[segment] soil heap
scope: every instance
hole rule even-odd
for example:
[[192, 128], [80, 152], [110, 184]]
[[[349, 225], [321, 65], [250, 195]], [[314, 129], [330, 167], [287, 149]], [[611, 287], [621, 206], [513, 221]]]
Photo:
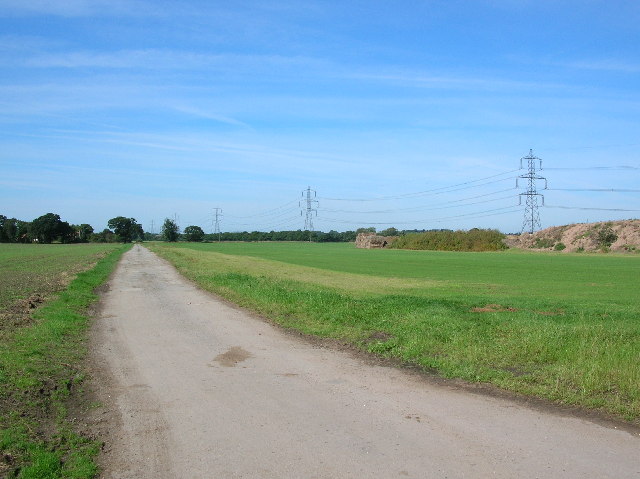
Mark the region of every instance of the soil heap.
[[636, 219], [589, 223], [583, 223], [551, 227], [532, 234], [526, 233], [519, 235], [508, 235], [504, 241], [509, 247], [544, 250], [552, 250], [568, 252], [591, 251], [640, 252], [640, 220]]

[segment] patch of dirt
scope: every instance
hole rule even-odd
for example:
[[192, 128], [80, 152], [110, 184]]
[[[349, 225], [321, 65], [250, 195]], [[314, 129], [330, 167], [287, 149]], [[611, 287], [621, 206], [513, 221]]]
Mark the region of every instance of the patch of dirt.
[[565, 314], [565, 312], [561, 310], [557, 310], [559, 311], [536, 311], [536, 313], [541, 315], [548, 316], [561, 316]]
[[19, 328], [33, 323], [32, 313], [44, 303], [46, 299], [42, 294], [36, 293], [24, 299], [19, 300], [15, 302], [7, 308], [0, 312], [0, 334], [6, 334]]
[[624, 253], [640, 253], [640, 219], [635, 219], [590, 223], [583, 223], [551, 227], [531, 234], [525, 233], [518, 235], [508, 235], [504, 242], [510, 247], [515, 248], [569, 252], [581, 252], [610, 251]]
[[470, 312], [483, 313], [506, 312], [516, 312], [519, 311], [515, 308], [509, 307], [505, 307], [501, 305], [497, 304], [488, 304], [483, 307], [475, 307], [470, 310]]
[[224, 367], [235, 367], [239, 363], [244, 361], [252, 357], [251, 353], [238, 346], [236, 346], [231, 348], [226, 352], [215, 357], [214, 360]]
[[367, 342], [385, 342], [389, 340], [394, 338], [394, 336], [386, 332], [382, 331], [373, 331], [375, 332], [371, 333], [367, 339]]

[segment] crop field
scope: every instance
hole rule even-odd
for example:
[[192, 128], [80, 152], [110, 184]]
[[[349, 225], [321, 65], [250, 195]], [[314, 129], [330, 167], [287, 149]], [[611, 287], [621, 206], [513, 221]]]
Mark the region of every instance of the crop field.
[[491, 384], [526, 395], [542, 397], [558, 403], [598, 410], [640, 425], [640, 257], [619, 255], [536, 253], [514, 250], [486, 253], [470, 253], [356, 249], [350, 244], [262, 243], [150, 244], [150, 248], [175, 264], [182, 273], [209, 290], [260, 313], [287, 327], [310, 334], [339, 339], [369, 352], [398, 359], [444, 376]]
[[16, 301], [27, 298], [31, 295], [38, 295], [44, 297], [63, 288], [75, 274], [86, 269], [100, 258], [120, 245], [110, 244], [93, 244], [60, 245], [54, 244], [44, 245], [0, 244], [0, 312], [11, 306]]
[[105, 281], [125, 248], [115, 244], [33, 245], [1, 244], [0, 252], [0, 477], [41, 478], [56, 478], [60, 477], [89, 478], [94, 476], [96, 468], [92, 458], [99, 451], [99, 445], [76, 434], [67, 418], [66, 404], [81, 386], [83, 374], [82, 365], [84, 346], [84, 333], [87, 323], [87, 307], [97, 298], [93, 290]]

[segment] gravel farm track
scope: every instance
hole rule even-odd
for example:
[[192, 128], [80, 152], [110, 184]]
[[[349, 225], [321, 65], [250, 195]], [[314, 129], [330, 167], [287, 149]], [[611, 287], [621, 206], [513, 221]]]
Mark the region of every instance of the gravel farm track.
[[536, 406], [498, 395], [474, 394], [472, 388], [392, 366], [355, 353], [291, 334], [198, 288], [180, 276], [172, 266], [138, 244], [124, 256], [104, 291], [92, 330], [92, 383], [96, 400], [103, 405], [94, 411], [92, 420], [107, 442], [101, 460], [103, 478], [133, 479], [186, 478], [556, 478], [640, 478], [640, 431], [547, 407]]

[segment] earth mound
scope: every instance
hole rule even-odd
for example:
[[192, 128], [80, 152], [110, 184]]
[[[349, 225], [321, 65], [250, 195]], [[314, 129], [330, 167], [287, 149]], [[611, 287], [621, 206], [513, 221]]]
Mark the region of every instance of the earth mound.
[[504, 241], [510, 247], [527, 249], [550, 250], [569, 252], [593, 251], [640, 252], [640, 220], [636, 219], [589, 223], [583, 223], [551, 227], [531, 234], [525, 233], [518, 235], [508, 235]]

